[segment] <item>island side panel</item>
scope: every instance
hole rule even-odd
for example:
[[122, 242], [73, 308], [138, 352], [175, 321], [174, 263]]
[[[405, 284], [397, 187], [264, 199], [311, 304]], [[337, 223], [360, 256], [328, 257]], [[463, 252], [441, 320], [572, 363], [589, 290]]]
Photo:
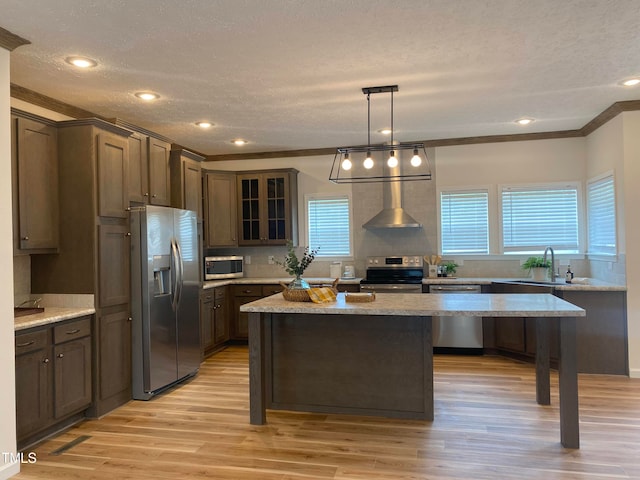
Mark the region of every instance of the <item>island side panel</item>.
[[249, 341], [249, 360], [250, 416], [250, 423], [256, 425], [261, 425], [266, 423], [266, 389], [265, 366], [265, 318], [271, 314], [249, 313], [248, 319]]
[[[311, 314], [273, 314], [271, 329], [271, 375], [270, 396], [267, 402], [267, 408], [332, 413], [375, 415], [400, 418], [433, 419], [432, 370], [425, 372], [425, 367], [432, 364], [425, 359], [430, 356], [424, 352], [431, 342], [427, 338], [427, 321], [421, 317]], [[431, 392], [431, 397], [426, 400], [424, 392]], [[431, 404], [431, 411], [426, 411]]]
[[432, 331], [433, 325], [432, 317], [422, 317], [424, 327], [423, 328], [423, 334], [424, 354], [423, 358], [424, 366], [424, 402], [425, 420], [434, 421], [434, 379], [433, 356], [433, 335]]

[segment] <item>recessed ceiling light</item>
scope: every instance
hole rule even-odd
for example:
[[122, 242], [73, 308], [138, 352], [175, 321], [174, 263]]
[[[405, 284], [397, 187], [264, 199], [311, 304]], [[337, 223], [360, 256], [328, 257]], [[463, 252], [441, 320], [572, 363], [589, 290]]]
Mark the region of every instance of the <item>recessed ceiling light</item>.
[[89, 68], [94, 67], [98, 64], [96, 61], [87, 57], [76, 56], [66, 57], [65, 61], [70, 64], [80, 68]]
[[392, 130], [388, 128], [383, 128], [385, 129], [380, 129], [379, 128], [378, 133], [384, 134], [382, 135], [387, 135], [391, 134]]
[[249, 142], [243, 139], [235, 139], [230, 142], [238, 146], [242, 146], [247, 144]]
[[159, 95], [152, 92], [139, 92], [135, 93], [135, 96], [143, 100], [148, 101], [156, 100], [156, 99], [160, 98]]
[[522, 125], [523, 126], [528, 125], [534, 122], [536, 120], [535, 119], [528, 117], [523, 117], [516, 120], [515, 121], [518, 125]]
[[640, 78], [635, 77], [633, 78], [629, 78], [621, 82], [621, 85], [629, 87], [638, 85], [639, 83], [640, 85]]
[[198, 126], [204, 129], [210, 128], [213, 124], [209, 122], [205, 121], [200, 121], [195, 123]]

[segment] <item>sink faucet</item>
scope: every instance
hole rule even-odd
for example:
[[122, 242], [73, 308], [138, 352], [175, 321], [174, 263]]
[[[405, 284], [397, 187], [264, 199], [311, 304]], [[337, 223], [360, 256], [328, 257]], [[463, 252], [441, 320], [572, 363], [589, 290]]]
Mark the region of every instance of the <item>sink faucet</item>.
[[551, 246], [547, 246], [544, 251], [543, 257], [543, 261], [546, 262], [547, 260], [547, 252], [550, 251], [551, 253], [551, 259], [550, 278], [551, 282], [554, 282], [556, 277], [554, 267], [555, 269], [555, 260], [554, 251], [552, 247]]

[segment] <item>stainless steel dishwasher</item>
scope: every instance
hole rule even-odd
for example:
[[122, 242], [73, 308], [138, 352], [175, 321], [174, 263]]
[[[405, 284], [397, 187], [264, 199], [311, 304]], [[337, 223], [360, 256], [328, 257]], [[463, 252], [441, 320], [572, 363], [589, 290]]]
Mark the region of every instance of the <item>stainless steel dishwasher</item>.
[[[482, 317], [458, 316], [452, 317], [433, 317], [433, 337], [434, 353], [448, 353], [478, 355], [483, 353], [483, 340]], [[481, 293], [481, 285], [429, 285], [429, 293], [438, 294], [460, 294]]]

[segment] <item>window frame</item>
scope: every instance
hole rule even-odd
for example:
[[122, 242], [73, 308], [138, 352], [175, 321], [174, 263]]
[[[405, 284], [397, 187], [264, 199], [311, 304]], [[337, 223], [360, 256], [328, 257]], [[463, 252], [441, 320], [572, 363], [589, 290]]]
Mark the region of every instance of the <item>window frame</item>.
[[[544, 246], [539, 251], [535, 250], [505, 251], [503, 225], [504, 219], [503, 196], [503, 192], [508, 189], [521, 190], [554, 190], [571, 188], [576, 190], [577, 214], [577, 251], [574, 252], [558, 251], [557, 255], [571, 256], [584, 255], [586, 249], [585, 218], [585, 196], [583, 190], [583, 183], [579, 181], [569, 181], [565, 182], [526, 183], [514, 184], [499, 184], [497, 190], [498, 217], [497, 226], [499, 246], [500, 253], [504, 255], [515, 256], [525, 256], [533, 254], [542, 253]], [[554, 244], [549, 245], [555, 248]]]
[[[587, 243], [586, 254], [591, 258], [603, 258], [609, 260], [618, 256], [619, 247], [617, 209], [617, 196], [618, 192], [616, 186], [616, 179], [614, 170], [609, 170], [586, 180], [585, 208], [586, 214], [586, 229]], [[591, 252], [591, 240], [590, 236], [591, 226], [591, 211], [589, 207], [590, 189], [591, 185], [602, 182], [611, 178], [613, 185], [613, 206], [614, 228], [614, 251], [610, 253], [602, 251], [596, 252]]]
[[[438, 220], [437, 224], [438, 232], [438, 249], [440, 254], [452, 257], [465, 257], [469, 258], [474, 257], [485, 258], [492, 253], [492, 249], [495, 241], [495, 237], [492, 226], [495, 215], [492, 212], [496, 209], [492, 208], [493, 202], [493, 196], [494, 189], [490, 186], [481, 186], [457, 187], [445, 187], [437, 190], [437, 214]], [[465, 193], [486, 193], [487, 197], [487, 253], [481, 253], [473, 252], [445, 253], [443, 250], [443, 238], [442, 223], [443, 219], [442, 212], [442, 194], [463, 194]]]
[[317, 200], [346, 199], [348, 203], [349, 217], [349, 249], [350, 253], [347, 255], [322, 255], [322, 248], [320, 248], [316, 256], [317, 260], [331, 261], [332, 260], [354, 260], [353, 217], [353, 203], [351, 193], [310, 193], [304, 195], [304, 219], [306, 244], [310, 246], [310, 229], [309, 206], [310, 201]]

